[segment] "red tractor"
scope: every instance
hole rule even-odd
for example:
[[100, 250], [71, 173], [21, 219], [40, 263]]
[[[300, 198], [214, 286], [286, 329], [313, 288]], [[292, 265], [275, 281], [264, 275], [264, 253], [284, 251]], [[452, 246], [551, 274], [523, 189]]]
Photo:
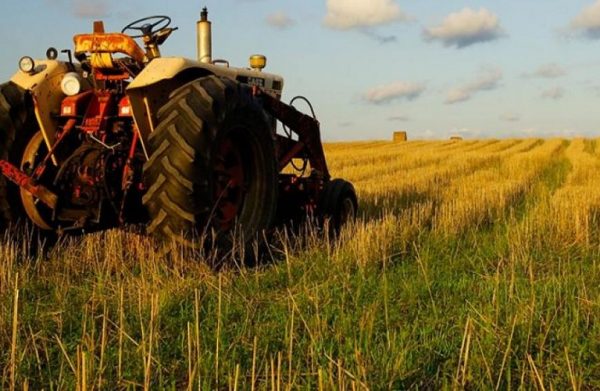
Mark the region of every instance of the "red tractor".
[[[66, 60], [60, 62], [58, 50], [49, 48], [46, 60], [20, 59], [18, 71], [9, 82], [0, 86], [0, 216], [4, 225], [26, 217], [42, 230], [61, 232], [82, 232], [134, 224], [147, 224], [147, 231], [189, 246], [198, 246], [197, 236], [210, 233], [220, 247], [230, 245], [233, 231], [246, 242], [279, 224], [312, 216], [321, 223], [328, 219], [334, 231], [357, 214], [357, 200], [353, 186], [347, 181], [330, 179], [317, 120], [280, 101], [284, 79], [262, 71], [267, 59], [260, 55], [251, 56], [251, 68], [233, 68], [226, 60], [212, 60], [211, 27], [205, 8], [198, 23], [198, 60], [161, 57], [160, 47], [175, 30], [168, 16], [154, 16], [138, 20], [125, 27], [121, 33], [106, 33], [102, 22], [95, 22], [93, 33], [76, 35], [74, 52], [64, 51]], [[278, 133], [277, 121], [283, 125]]]

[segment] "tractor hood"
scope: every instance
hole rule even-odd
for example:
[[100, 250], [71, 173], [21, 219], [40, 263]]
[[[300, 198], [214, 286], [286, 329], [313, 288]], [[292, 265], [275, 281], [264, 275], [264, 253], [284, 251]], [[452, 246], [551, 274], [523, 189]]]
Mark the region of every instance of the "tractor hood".
[[203, 63], [189, 59], [173, 57], [155, 58], [131, 83], [127, 90], [131, 90], [146, 87], [168, 79], [173, 79], [185, 71], [191, 71], [195, 70], [200, 71], [204, 70], [204, 73], [227, 77], [242, 83], [252, 85], [256, 85], [273, 94], [281, 96], [283, 85], [283, 78], [280, 76], [250, 69], [229, 67], [228, 65], [216, 65], [207, 63]]

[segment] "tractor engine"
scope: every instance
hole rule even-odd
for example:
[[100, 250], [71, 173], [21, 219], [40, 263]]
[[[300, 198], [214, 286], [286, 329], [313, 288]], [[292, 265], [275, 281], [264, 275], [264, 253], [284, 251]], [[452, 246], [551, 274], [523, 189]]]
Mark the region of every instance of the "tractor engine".
[[127, 98], [115, 91], [89, 90], [83, 93], [65, 98], [61, 106], [61, 123], [53, 151], [49, 153], [44, 143], [33, 139], [29, 154], [24, 157], [23, 171], [57, 196], [58, 201], [53, 211], [38, 203], [29, 205], [25, 202], [27, 212], [38, 225], [64, 230], [88, 230], [103, 229], [129, 222], [142, 222], [144, 213], [141, 207], [143, 153], [136, 148], [138, 139]]
[[[131, 184], [132, 177], [124, 177], [128, 161], [129, 146], [132, 141], [131, 130], [128, 132], [122, 131], [107, 140], [111, 144], [106, 144], [93, 135], [88, 135], [87, 140], [68, 157], [62, 165], [55, 178], [54, 185], [58, 194], [65, 203], [59, 211], [58, 220], [78, 222], [88, 221], [97, 224], [105, 223], [111, 225], [109, 216], [122, 220], [124, 219], [125, 205], [124, 200], [125, 192]], [[104, 213], [105, 220], [101, 221]]]
[[[59, 220], [70, 220], [79, 221], [84, 218], [99, 224], [104, 200], [111, 200], [111, 203], [118, 202], [120, 197], [120, 186], [115, 186], [114, 179], [119, 177], [119, 168], [124, 167], [125, 154], [99, 147], [88, 142], [76, 150], [67, 160], [60, 169], [54, 182], [57, 192], [65, 203], [58, 216]], [[114, 204], [115, 213], [119, 213], [120, 209]]]

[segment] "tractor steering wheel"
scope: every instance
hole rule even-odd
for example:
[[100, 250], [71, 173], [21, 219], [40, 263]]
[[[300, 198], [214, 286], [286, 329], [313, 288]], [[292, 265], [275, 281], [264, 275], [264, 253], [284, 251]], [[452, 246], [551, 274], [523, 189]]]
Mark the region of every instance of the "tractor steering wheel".
[[150, 16], [135, 21], [129, 24], [123, 28], [121, 32], [125, 33], [129, 31], [134, 31], [141, 32], [141, 34], [130, 36], [133, 38], [140, 38], [146, 36], [152, 36], [156, 33], [168, 27], [171, 23], [171, 18], [167, 16]]

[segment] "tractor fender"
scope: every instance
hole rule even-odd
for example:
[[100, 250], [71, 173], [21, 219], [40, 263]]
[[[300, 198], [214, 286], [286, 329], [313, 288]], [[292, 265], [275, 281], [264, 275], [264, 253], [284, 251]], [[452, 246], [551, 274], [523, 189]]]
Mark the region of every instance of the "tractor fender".
[[228, 76], [234, 79], [237, 73], [235, 69], [196, 61], [179, 57], [164, 57], [160, 58], [156, 58], [150, 62], [138, 76], [132, 81], [128, 87], [128, 91], [150, 86], [162, 81], [174, 78], [182, 72], [189, 70], [198, 70], [205, 74], [213, 74], [221, 76]]
[[144, 69], [129, 85], [126, 92], [129, 98], [133, 116], [141, 137], [145, 152], [149, 135], [154, 131], [157, 120], [157, 112], [167, 101], [172, 92], [187, 83], [197, 78], [212, 75], [225, 76], [235, 78], [235, 71], [226, 67], [203, 63], [183, 58], [172, 58], [165, 57], [152, 60]]
[[10, 81], [27, 91], [28, 91], [33, 101], [35, 115], [41, 132], [48, 147], [51, 148], [55, 140], [55, 136], [57, 131], [57, 123], [54, 118], [54, 114], [59, 114], [61, 103], [64, 97], [61, 86], [62, 77], [71, 70], [69, 63], [53, 60], [37, 60], [35, 68], [32, 73], [26, 73], [18, 70], [13, 76]]
[[204, 63], [179, 57], [163, 57], [152, 60], [144, 69], [129, 85], [126, 92], [129, 98], [134, 119], [140, 134], [144, 151], [150, 134], [154, 131], [157, 120], [157, 112], [168, 101], [171, 94], [180, 87], [198, 78], [213, 75], [225, 77], [250, 85], [256, 85], [279, 98], [283, 87], [283, 77], [263, 72], [247, 69]]

